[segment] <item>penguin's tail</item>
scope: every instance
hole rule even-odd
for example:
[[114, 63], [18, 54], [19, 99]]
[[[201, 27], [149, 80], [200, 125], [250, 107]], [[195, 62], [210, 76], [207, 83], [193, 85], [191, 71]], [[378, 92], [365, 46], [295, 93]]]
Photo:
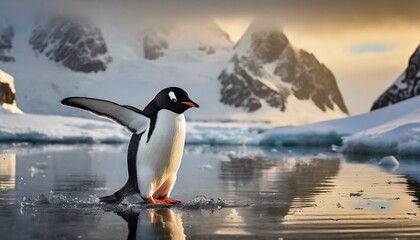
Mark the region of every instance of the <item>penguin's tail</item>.
[[102, 197], [99, 198], [100, 203], [101, 202], [108, 203], [108, 204], [112, 204], [121, 202], [122, 198], [123, 197], [119, 197], [114, 194], [111, 195]]

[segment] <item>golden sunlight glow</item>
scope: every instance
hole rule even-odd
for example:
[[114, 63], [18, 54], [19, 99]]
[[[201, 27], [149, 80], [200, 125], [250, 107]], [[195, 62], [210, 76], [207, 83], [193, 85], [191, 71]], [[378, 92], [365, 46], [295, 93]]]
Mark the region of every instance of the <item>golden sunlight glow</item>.
[[14, 154], [0, 154], [0, 189], [14, 189], [16, 185], [16, 155]]
[[235, 43], [239, 40], [246, 30], [251, 22], [252, 18], [250, 17], [237, 17], [235, 18], [221, 18], [215, 19], [215, 22], [225, 31], [229, 34], [231, 40]]
[[332, 183], [335, 187], [330, 191], [315, 196], [312, 203], [312, 207], [301, 208], [293, 205], [298, 201], [294, 199], [291, 210], [285, 218], [284, 224], [306, 224], [311, 223], [318, 224], [322, 223], [337, 224], [353, 224], [362, 222], [366, 224], [372, 223], [381, 219], [395, 219], [399, 221], [407, 221], [418, 220], [417, 215], [419, 213], [417, 205], [413, 202], [415, 199], [407, 193], [406, 179], [388, 172], [372, 165], [355, 163], [347, 163], [343, 161], [340, 171], [336, 177], [332, 179]]

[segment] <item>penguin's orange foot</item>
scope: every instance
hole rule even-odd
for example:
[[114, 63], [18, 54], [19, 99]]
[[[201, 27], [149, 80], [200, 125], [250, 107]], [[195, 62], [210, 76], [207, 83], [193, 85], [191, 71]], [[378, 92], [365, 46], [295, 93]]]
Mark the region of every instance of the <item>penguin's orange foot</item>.
[[160, 200], [164, 201], [168, 204], [180, 204], [181, 202], [181, 201], [173, 199], [171, 199], [166, 195], [159, 199]]
[[146, 200], [147, 205], [148, 204], [157, 204], [156, 199], [155, 199], [152, 197], [148, 198]]
[[177, 200], [171, 199], [170, 200], [167, 196], [163, 198], [156, 199], [152, 197], [146, 199], [146, 203], [149, 204], [163, 205], [168, 204], [177, 204], [182, 202]]

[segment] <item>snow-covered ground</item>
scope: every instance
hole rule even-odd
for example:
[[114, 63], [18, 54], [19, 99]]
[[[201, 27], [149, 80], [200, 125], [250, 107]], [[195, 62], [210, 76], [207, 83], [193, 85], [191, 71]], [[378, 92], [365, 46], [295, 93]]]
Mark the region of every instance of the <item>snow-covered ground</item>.
[[285, 145], [320, 145], [343, 144], [341, 151], [348, 153], [376, 153], [399, 154], [420, 154], [420, 97], [415, 97], [396, 104], [370, 112], [342, 119], [327, 121], [294, 127], [286, 127], [276, 128], [268, 131], [261, 136], [260, 144]]
[[359, 153], [379, 153], [405, 155], [420, 154], [420, 107], [412, 111], [393, 120], [372, 128], [357, 133], [344, 139], [343, 143], [342, 152]]
[[55, 142], [65, 143], [84, 142], [105, 142], [110, 143], [127, 141], [130, 134], [116, 124], [103, 121], [70, 117], [51, 115], [19, 114], [8, 113], [4, 111], [0, 113], [0, 141], [15, 142], [27, 141], [28, 142]]
[[[111, 143], [128, 142], [131, 134], [122, 127], [115, 123], [102, 120], [97, 120], [73, 117], [67, 117], [55, 115], [14, 114], [5, 109], [0, 109], [0, 141], [7, 142], [37, 142], [60, 143]], [[190, 144], [224, 144], [229, 145], [252, 144], [258, 144], [255, 136], [270, 127], [268, 124], [232, 123], [200, 122], [187, 122], [187, 131], [186, 142]]]

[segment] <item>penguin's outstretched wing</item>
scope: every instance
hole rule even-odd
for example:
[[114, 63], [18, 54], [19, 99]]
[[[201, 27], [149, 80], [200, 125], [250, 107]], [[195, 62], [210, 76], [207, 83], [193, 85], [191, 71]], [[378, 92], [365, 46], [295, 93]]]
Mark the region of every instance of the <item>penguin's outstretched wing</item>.
[[116, 103], [110, 101], [98, 99], [83, 97], [70, 97], [62, 100], [61, 103], [66, 105], [83, 109], [91, 112], [97, 115], [108, 118], [126, 127], [130, 132], [138, 134], [146, 130], [149, 124], [150, 118], [144, 113], [140, 110], [134, 107], [125, 105], [120, 105]]

